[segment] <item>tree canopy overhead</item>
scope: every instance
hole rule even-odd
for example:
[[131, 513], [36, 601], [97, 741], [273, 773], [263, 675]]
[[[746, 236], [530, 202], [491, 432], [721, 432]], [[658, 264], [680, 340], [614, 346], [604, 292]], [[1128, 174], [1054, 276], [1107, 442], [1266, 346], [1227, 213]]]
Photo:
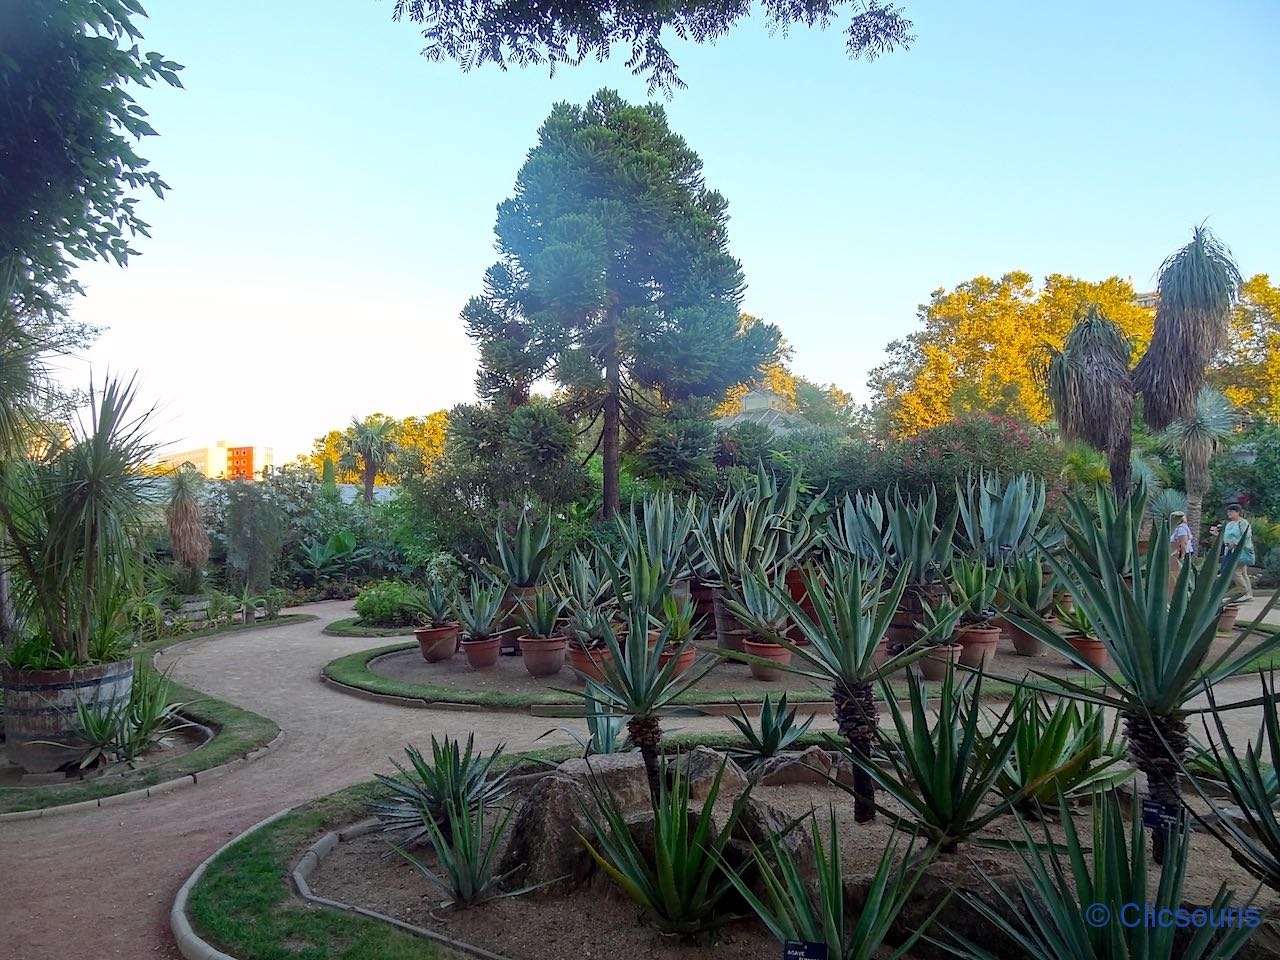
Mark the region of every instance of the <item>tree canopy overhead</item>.
[[469, 301], [462, 314], [482, 358], [476, 384], [481, 398], [512, 407], [526, 402], [532, 382], [549, 374], [563, 387], [563, 409], [591, 425], [600, 419], [606, 515], [618, 509], [619, 443], [624, 430], [634, 436], [656, 404], [696, 397], [719, 399], [727, 389], [756, 375], [761, 366], [778, 358], [780, 336], [772, 324], [742, 324], [738, 312], [744, 283], [740, 265], [727, 250], [727, 201], [705, 185], [700, 158], [669, 126], [660, 105], [628, 105], [613, 91], [603, 90], [583, 106], [556, 104], [517, 178], [515, 195], [499, 206], [495, 231], [502, 259], [486, 273], [484, 294]]
[[[627, 66], [649, 80], [650, 92], [685, 86], [678, 76], [678, 66], [663, 43], [663, 31], [679, 39], [701, 43], [717, 40], [754, 9], [750, 0], [681, 0], [675, 3], [646, 0], [558, 0], [550, 4], [496, 0], [395, 0], [392, 18], [420, 25], [426, 44], [422, 54], [431, 61], [455, 60], [467, 70], [490, 62], [502, 68], [547, 63], [553, 72], [558, 64], [576, 65], [590, 58], [605, 60], [616, 44], [631, 48]], [[896, 5], [878, 0], [762, 0], [760, 6], [769, 24], [784, 31], [794, 24], [827, 29], [844, 9], [851, 13], [845, 33], [850, 56], [871, 58], [910, 44], [912, 24]]]
[[[32, 290], [71, 285], [70, 270], [75, 261], [109, 257], [122, 265], [133, 252], [131, 238], [148, 230], [136, 211], [136, 191], [146, 188], [161, 196], [168, 187], [134, 150], [135, 141], [155, 133], [126, 87], [131, 84], [145, 87], [158, 80], [178, 87], [180, 66], [155, 53], [141, 53], [136, 44], [142, 38], [131, 18], [146, 16], [138, 0], [22, 0], [0, 4], [0, 259], [15, 262]], [[56, 298], [44, 304], [56, 308]]]

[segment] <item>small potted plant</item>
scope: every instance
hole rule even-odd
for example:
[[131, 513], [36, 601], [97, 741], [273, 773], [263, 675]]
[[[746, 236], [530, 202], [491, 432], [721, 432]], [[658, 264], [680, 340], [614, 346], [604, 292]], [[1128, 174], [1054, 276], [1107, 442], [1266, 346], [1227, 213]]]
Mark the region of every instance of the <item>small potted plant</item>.
[[962, 648], [959, 658], [961, 664], [974, 668], [988, 665], [994, 657], [1000, 637], [1000, 628], [992, 624], [997, 614], [994, 602], [1000, 583], [1000, 570], [987, 567], [984, 559], [976, 558], [971, 560], [957, 559], [952, 563], [950, 589], [953, 601], [960, 610], [960, 623], [954, 639]]
[[691, 596], [678, 597], [675, 593], [669, 593], [663, 600], [663, 621], [666, 631], [666, 643], [659, 657], [660, 668], [672, 659], [676, 660], [678, 672], [682, 673], [692, 665], [697, 655], [697, 649], [693, 641], [701, 629], [702, 622], [696, 619], [696, 608]]
[[1217, 628], [1217, 634], [1229, 634], [1234, 628], [1241, 610], [1240, 596], [1234, 595], [1223, 603], [1220, 611]]
[[[513, 531], [509, 535], [500, 521], [496, 529], [494, 552], [499, 562], [493, 570], [504, 579], [508, 588], [501, 613], [503, 628], [516, 627], [515, 614], [521, 600], [530, 599], [549, 571], [554, 555], [554, 540], [549, 516], [540, 524], [535, 525], [526, 509], [520, 515]], [[516, 631], [512, 632], [503, 644], [509, 653], [517, 654]]]
[[1059, 603], [1058, 610], [1058, 618], [1062, 625], [1065, 638], [1082, 657], [1095, 666], [1101, 668], [1107, 664], [1108, 655], [1104, 642], [1092, 636], [1093, 628], [1088, 616], [1082, 610], [1075, 606], [1068, 608]]
[[482, 582], [473, 576], [470, 586], [470, 597], [459, 596], [457, 602], [457, 612], [462, 630], [461, 646], [469, 665], [476, 670], [493, 667], [497, 662], [501, 637], [496, 628], [505, 593], [505, 585], [497, 581]]
[[749, 664], [752, 675], [757, 680], [769, 682], [781, 679], [783, 670], [758, 661], [765, 660], [785, 666], [791, 662], [791, 649], [776, 641], [785, 637], [790, 624], [787, 610], [777, 590], [769, 584], [762, 573], [745, 576], [741, 584], [741, 594], [728, 597], [728, 605], [734, 616], [752, 630], [751, 634], [742, 638], [742, 652], [757, 659]]
[[955, 639], [956, 630], [963, 610], [945, 597], [932, 604], [926, 603], [923, 609], [923, 621], [920, 627], [927, 644], [932, 648], [929, 653], [916, 662], [924, 680], [941, 682], [960, 659], [963, 648]]
[[421, 624], [414, 632], [424, 659], [430, 663], [445, 662], [452, 658], [459, 646], [461, 626], [453, 617], [454, 605], [448, 591], [435, 577], [429, 577], [420, 595], [420, 611], [418, 615]]
[[[1054, 607], [1054, 580], [1044, 576], [1040, 562], [1033, 557], [1025, 556], [1012, 559], [1003, 572], [1001, 594], [997, 599], [1004, 612], [1024, 616], [1028, 610], [1033, 612], [1052, 628], [1058, 621], [1052, 614]], [[1011, 640], [1016, 654], [1028, 657], [1038, 657], [1044, 653], [1044, 645], [1040, 640], [1020, 627], [1006, 616], [1003, 620], [1003, 626]]]
[[528, 672], [535, 677], [547, 677], [557, 675], [563, 666], [569, 641], [561, 622], [561, 615], [566, 604], [564, 600], [554, 600], [549, 590], [537, 589], [532, 598], [532, 603], [520, 601], [515, 617], [522, 631], [518, 640], [524, 664]]
[[602, 666], [613, 657], [606, 639], [611, 632], [616, 636], [611, 614], [606, 607], [573, 607], [566, 624], [569, 641], [567, 653], [570, 665], [581, 683], [589, 679], [603, 683], [604, 677]]

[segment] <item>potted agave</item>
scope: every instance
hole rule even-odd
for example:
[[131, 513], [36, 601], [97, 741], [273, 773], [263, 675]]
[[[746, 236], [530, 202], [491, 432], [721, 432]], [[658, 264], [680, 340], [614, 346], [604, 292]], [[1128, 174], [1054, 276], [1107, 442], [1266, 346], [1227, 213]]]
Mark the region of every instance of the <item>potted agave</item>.
[[1000, 628], [993, 623], [997, 613], [994, 604], [996, 593], [1000, 584], [1000, 568], [988, 568], [984, 559], [976, 558], [971, 560], [957, 559], [952, 563], [950, 589], [954, 603], [960, 610], [960, 623], [954, 639], [962, 648], [958, 662], [969, 667], [976, 668], [989, 665], [995, 655], [1000, 636]]
[[483, 583], [473, 576], [470, 586], [470, 596], [458, 596], [457, 611], [462, 631], [461, 647], [470, 666], [474, 669], [483, 669], [493, 667], [497, 661], [502, 636], [497, 630], [498, 619], [506, 591], [503, 584], [491, 581]]
[[539, 589], [534, 592], [531, 603], [521, 600], [515, 615], [521, 631], [518, 641], [524, 664], [529, 674], [535, 677], [547, 677], [557, 675], [563, 667], [569, 640], [561, 624], [561, 616], [567, 601], [553, 599], [549, 590]]
[[604, 683], [605, 677], [603, 667], [612, 657], [607, 638], [611, 636], [616, 637], [610, 612], [605, 606], [595, 607], [574, 607], [567, 621], [567, 629], [569, 640], [567, 652], [570, 665], [580, 682], [588, 680]]
[[[1031, 610], [1052, 628], [1058, 622], [1052, 615], [1054, 604], [1054, 580], [1044, 576], [1041, 563], [1034, 556], [1019, 556], [1011, 559], [1004, 569], [1001, 584], [1001, 594], [998, 598], [1004, 611], [1019, 613]], [[1011, 639], [1016, 655], [1036, 658], [1044, 653], [1044, 646], [1041, 641], [1007, 617], [1002, 617], [1003, 628]]]
[[1067, 607], [1059, 603], [1058, 608], [1058, 618], [1062, 626], [1064, 635], [1075, 651], [1091, 664], [1099, 668], [1105, 667], [1108, 661], [1108, 654], [1104, 643], [1093, 635], [1093, 626], [1085, 612], [1076, 606]]
[[453, 618], [454, 606], [450, 593], [437, 577], [431, 576], [421, 592], [421, 611], [418, 618], [423, 622], [414, 632], [424, 660], [431, 663], [449, 661], [460, 646], [461, 625]]
[[[499, 562], [494, 571], [501, 575], [508, 588], [501, 612], [502, 627], [507, 628], [517, 627], [515, 614], [521, 601], [531, 598], [545, 577], [553, 559], [554, 547], [550, 516], [537, 526], [530, 518], [528, 511], [523, 510], [513, 530], [509, 535], [501, 522], [497, 526], [495, 536], [495, 554]], [[516, 637], [517, 633], [513, 631], [504, 637], [503, 646], [506, 652], [514, 655], [519, 653]]]
[[923, 613], [923, 635], [927, 644], [931, 649], [929, 653], [916, 662], [924, 680], [941, 682], [959, 661], [963, 648], [955, 639], [956, 628], [964, 609], [951, 603], [949, 599], [944, 598], [933, 604], [926, 603]]
[[1241, 607], [1238, 596], [1224, 602], [1220, 609], [1217, 630], [1218, 634], [1229, 634], [1234, 628], [1240, 612]]
[[694, 663], [698, 651], [693, 641], [702, 627], [702, 621], [697, 619], [696, 606], [690, 596], [679, 597], [674, 593], [668, 593], [663, 602], [663, 622], [665, 626], [667, 639], [659, 658], [659, 667], [664, 667], [668, 661], [675, 659], [677, 672], [682, 673]]
[[769, 682], [779, 680], [784, 672], [777, 667], [759, 661], [771, 661], [782, 666], [790, 665], [792, 650], [776, 640], [786, 636], [790, 623], [788, 611], [782, 598], [785, 594], [785, 580], [781, 591], [772, 587], [761, 573], [743, 577], [740, 596], [729, 598], [728, 603], [733, 615], [752, 630], [751, 634], [742, 639], [742, 652], [757, 659], [749, 663], [752, 676], [757, 680]]

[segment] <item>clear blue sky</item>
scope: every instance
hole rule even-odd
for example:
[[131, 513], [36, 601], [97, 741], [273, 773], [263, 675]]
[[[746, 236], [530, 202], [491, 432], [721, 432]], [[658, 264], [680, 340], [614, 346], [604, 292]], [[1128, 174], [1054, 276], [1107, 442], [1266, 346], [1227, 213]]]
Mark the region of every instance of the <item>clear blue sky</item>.
[[[865, 379], [888, 341], [914, 328], [916, 307], [936, 288], [1013, 269], [1099, 278], [1118, 273], [1148, 287], [1160, 262], [1204, 218], [1232, 246], [1245, 274], [1280, 271], [1280, 4], [1272, 0], [1069, 2], [903, 0], [919, 37], [914, 47], [870, 63], [847, 60], [839, 28], [771, 37], [763, 21], [747, 21], [712, 47], [671, 43], [688, 86], [666, 104], [670, 120], [704, 159], [707, 180], [730, 200], [730, 242], [749, 283], [744, 309], [779, 324], [795, 350], [795, 370], [866, 396]], [[138, 91], [160, 135], [141, 148], [174, 189], [166, 201], [142, 201], [153, 235], [127, 270], [95, 264], [80, 274], [90, 290], [77, 315], [111, 328], [87, 357], [94, 369], [139, 370], [146, 396], [160, 404], [156, 437], [181, 447], [223, 438], [297, 453], [318, 434], [364, 413], [421, 414], [470, 398], [474, 358], [457, 317], [494, 258], [492, 220], [553, 101], [583, 101], [602, 85], [645, 100], [646, 85], [615, 60], [557, 72], [477, 70], [424, 61], [414, 27], [390, 22], [390, 0], [152, 0], [143, 45], [185, 65], [185, 91]]]

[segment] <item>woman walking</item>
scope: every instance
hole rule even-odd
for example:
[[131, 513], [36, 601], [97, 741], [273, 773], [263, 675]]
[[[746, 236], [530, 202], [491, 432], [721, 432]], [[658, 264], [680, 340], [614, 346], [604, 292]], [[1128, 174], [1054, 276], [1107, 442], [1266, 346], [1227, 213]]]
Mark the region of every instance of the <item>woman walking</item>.
[[1190, 527], [1186, 521], [1185, 511], [1177, 510], [1170, 513], [1170, 526], [1172, 531], [1170, 537], [1170, 593], [1174, 591], [1181, 568], [1195, 554], [1195, 544]]
[[1215, 525], [1211, 531], [1216, 537], [1221, 529], [1222, 537], [1222, 563], [1224, 568], [1238, 552], [1239, 558], [1233, 573], [1233, 583], [1243, 591], [1243, 600], [1253, 600], [1252, 588], [1247, 569], [1256, 559], [1250, 522], [1244, 518], [1241, 504], [1234, 502], [1227, 505], [1228, 519], [1225, 526]]

